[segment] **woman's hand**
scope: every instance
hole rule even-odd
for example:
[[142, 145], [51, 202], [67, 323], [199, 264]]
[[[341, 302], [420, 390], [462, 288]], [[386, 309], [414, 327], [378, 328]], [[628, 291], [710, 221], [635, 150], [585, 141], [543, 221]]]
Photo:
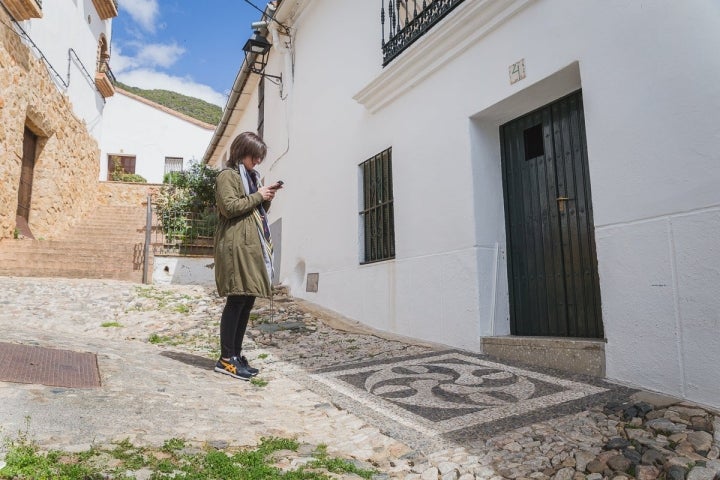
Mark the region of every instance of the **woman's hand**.
[[258, 192], [260, 192], [264, 201], [269, 201], [273, 199], [275, 195], [276, 191], [276, 190], [266, 186], [265, 186], [258, 188]]

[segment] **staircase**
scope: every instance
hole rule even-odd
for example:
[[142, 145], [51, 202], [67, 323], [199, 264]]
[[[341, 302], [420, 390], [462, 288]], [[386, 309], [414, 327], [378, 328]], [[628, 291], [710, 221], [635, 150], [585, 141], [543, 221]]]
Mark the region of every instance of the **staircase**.
[[146, 211], [141, 207], [115, 206], [99, 206], [60, 240], [24, 240], [5, 239], [0, 241], [0, 275], [15, 276], [84, 278], [106, 278], [142, 282]]

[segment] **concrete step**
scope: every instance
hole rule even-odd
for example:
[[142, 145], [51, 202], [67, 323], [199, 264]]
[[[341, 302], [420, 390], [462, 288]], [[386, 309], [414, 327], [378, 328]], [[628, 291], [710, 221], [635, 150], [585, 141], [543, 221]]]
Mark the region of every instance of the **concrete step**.
[[131, 279], [137, 277], [137, 272], [141, 272], [138, 281], [142, 279], [142, 255], [134, 259], [130, 256], [110, 258], [103, 256], [73, 257], [65, 256], [34, 256], [20, 255], [10, 259], [0, 257], [0, 275], [35, 276], [53, 276], [77, 278], [118, 278]]
[[[140, 282], [142, 278], [146, 221], [147, 217], [146, 207], [106, 206], [97, 207], [60, 238], [49, 240], [0, 240], [0, 275], [35, 276], [81, 278], [107, 278], [122, 279]], [[153, 228], [151, 244], [162, 244], [159, 228]], [[149, 260], [152, 260], [152, 248]]]
[[57, 252], [69, 254], [73, 253], [85, 253], [106, 252], [111, 254], [116, 252], [129, 253], [136, 251], [138, 249], [142, 250], [144, 242], [97, 242], [85, 240], [76, 242], [68, 241], [44, 240], [18, 240], [16, 241], [6, 241], [0, 242], [0, 256], [3, 252], [14, 253], [36, 253], [40, 254]]
[[533, 366], [537, 366], [603, 378], [605, 377], [605, 341], [600, 339], [589, 339], [558, 337], [499, 336], [495, 337], [481, 337], [480, 342], [483, 353], [502, 360], [510, 360]]
[[105, 255], [101, 254], [81, 255], [76, 255], [62, 254], [62, 252], [55, 252], [51, 253], [39, 254], [31, 253], [23, 253], [12, 256], [8, 256], [4, 254], [0, 255], [0, 262], [5, 268], [15, 267], [19, 268], [36, 266], [40, 267], [45, 266], [59, 266], [63, 265], [70, 266], [81, 266], [89, 268], [94, 268], [98, 265], [112, 265], [116, 267], [124, 267], [138, 263], [142, 263], [143, 259], [142, 253], [135, 255]]
[[37, 269], [10, 270], [0, 267], [0, 276], [35, 277], [50, 277], [73, 278], [87, 278], [108, 279], [125, 280], [139, 283], [142, 282], [142, 270], [135, 271], [113, 270], [94, 270], [65, 268], [59, 269], [47, 269], [49, 268]]
[[63, 237], [63, 241], [70, 243], [111, 243], [115, 244], [120, 243], [144, 243], [145, 238], [144, 234], [140, 235], [133, 233], [124, 233], [122, 232], [114, 234], [91, 233], [87, 234], [77, 234]]

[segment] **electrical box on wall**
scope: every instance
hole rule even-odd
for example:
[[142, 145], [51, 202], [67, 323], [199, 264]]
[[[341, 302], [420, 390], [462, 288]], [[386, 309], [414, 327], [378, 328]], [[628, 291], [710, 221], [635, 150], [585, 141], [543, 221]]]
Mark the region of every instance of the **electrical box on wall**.
[[319, 277], [319, 273], [308, 273], [306, 281], [306, 292], [311, 292], [316, 293], [318, 290]]

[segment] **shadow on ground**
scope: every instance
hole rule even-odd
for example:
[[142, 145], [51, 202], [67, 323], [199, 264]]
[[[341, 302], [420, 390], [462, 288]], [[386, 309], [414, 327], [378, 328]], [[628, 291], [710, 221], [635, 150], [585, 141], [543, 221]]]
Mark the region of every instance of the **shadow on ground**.
[[199, 355], [175, 351], [165, 351], [160, 353], [160, 355], [183, 363], [188, 365], [206, 370], [212, 370], [215, 364], [215, 361]]

